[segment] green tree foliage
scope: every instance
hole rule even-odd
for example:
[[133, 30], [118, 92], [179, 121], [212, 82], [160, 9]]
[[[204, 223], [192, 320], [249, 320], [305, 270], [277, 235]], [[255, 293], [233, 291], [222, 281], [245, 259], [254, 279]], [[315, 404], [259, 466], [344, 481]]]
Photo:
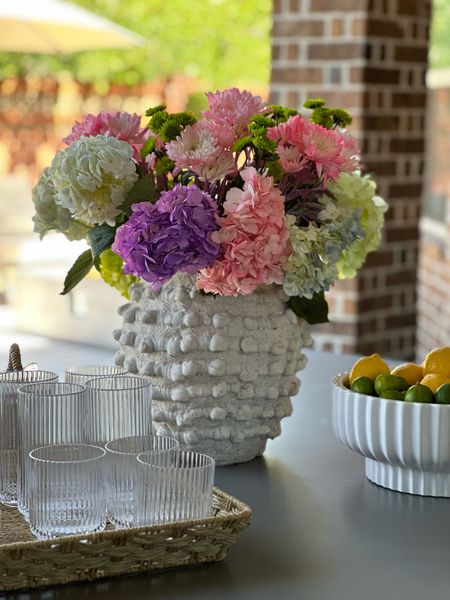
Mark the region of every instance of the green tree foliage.
[[450, 67], [450, 37], [449, 33], [450, 27], [450, 4], [449, 0], [433, 0], [433, 11], [431, 33], [430, 60], [430, 66], [433, 68], [441, 68]]
[[28, 72], [36, 74], [54, 74], [64, 69], [70, 70], [78, 80], [100, 84], [107, 82], [117, 82], [131, 85], [176, 73], [185, 73], [214, 88], [220, 88], [233, 85], [239, 86], [265, 84], [269, 82], [271, 0], [72, 0], [72, 2], [112, 20], [148, 39], [146, 47], [127, 50], [109, 50], [85, 52], [67, 56], [62, 59], [52, 56], [0, 53], [0, 76], [24, 74]]

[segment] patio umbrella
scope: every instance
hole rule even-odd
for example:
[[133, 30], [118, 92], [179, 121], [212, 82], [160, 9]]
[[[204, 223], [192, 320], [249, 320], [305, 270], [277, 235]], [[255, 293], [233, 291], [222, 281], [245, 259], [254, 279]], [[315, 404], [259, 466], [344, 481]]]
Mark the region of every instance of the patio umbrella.
[[0, 5], [0, 51], [6, 51], [26, 53], [48, 53], [55, 54], [107, 48], [123, 48], [144, 45], [146, 39], [104, 18], [94, 14], [82, 8], [60, 0], [1, 0]]

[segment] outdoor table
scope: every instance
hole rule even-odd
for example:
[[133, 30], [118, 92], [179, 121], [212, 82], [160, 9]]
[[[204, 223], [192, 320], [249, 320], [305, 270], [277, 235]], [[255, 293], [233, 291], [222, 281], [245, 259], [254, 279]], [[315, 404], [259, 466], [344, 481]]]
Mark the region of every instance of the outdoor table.
[[[354, 356], [314, 352], [308, 352], [308, 365], [300, 375], [302, 383], [298, 396], [293, 399], [294, 414], [282, 422], [282, 435], [269, 443], [264, 457], [245, 464], [216, 469], [216, 485], [247, 503], [253, 508], [253, 524], [244, 531], [223, 562], [171, 571], [62, 587], [10, 596], [21, 600], [88, 599], [138, 600], [147, 598], [225, 600], [291, 600], [447, 600], [450, 596], [450, 500], [400, 494], [377, 486], [364, 479], [364, 458], [340, 445], [334, 437], [331, 420], [331, 376], [349, 369], [355, 360]], [[62, 365], [112, 362], [112, 353], [81, 346], [55, 343], [40, 351], [33, 349], [33, 358], [43, 366], [62, 371]], [[57, 357], [58, 365], [51, 364], [52, 357]]]

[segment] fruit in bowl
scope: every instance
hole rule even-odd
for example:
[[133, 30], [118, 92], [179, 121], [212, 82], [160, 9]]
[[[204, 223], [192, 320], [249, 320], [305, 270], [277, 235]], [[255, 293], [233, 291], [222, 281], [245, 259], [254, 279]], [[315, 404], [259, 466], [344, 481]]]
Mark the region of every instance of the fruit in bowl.
[[391, 370], [385, 361], [377, 354], [360, 358], [354, 364], [349, 374], [348, 381], [350, 390], [364, 395], [375, 396], [385, 399], [404, 401], [408, 402], [450, 404], [450, 347], [441, 347], [433, 350], [427, 355], [422, 365], [411, 363], [405, 363], [396, 367]]
[[377, 354], [361, 358], [353, 366], [350, 372], [333, 377], [333, 428], [339, 441], [365, 458], [365, 474], [370, 481], [393, 490], [426, 496], [450, 497], [450, 347], [436, 349], [429, 353], [422, 364], [408, 363], [392, 368]]

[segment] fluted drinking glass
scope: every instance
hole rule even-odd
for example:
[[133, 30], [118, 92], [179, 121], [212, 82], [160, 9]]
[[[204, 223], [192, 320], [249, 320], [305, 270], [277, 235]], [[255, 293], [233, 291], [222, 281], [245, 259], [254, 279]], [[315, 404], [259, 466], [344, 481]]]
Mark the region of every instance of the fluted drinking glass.
[[70, 367], [65, 370], [65, 381], [68, 383], [76, 383], [84, 385], [88, 380], [101, 377], [110, 376], [125, 375], [128, 373], [126, 369], [120, 366], [104, 365], [88, 365], [84, 366], [76, 366]]
[[45, 539], [72, 534], [76, 535], [101, 531], [105, 528], [106, 522], [105, 459], [106, 450], [95, 446], [82, 444], [47, 445], [30, 451], [30, 466], [29, 470], [30, 488], [30, 499], [29, 522], [32, 533], [39, 539]]
[[206, 455], [190, 451], [176, 450], [171, 450], [163, 452], [150, 451], [139, 454], [137, 458], [138, 466], [135, 484], [137, 499], [137, 525], [156, 524], [176, 521], [206, 518], [210, 516], [214, 478], [215, 464], [214, 459]]
[[134, 526], [136, 522], [136, 491], [134, 485], [138, 463], [136, 459], [138, 454], [147, 451], [166, 451], [178, 449], [179, 445], [176, 439], [167, 436], [130, 436], [114, 440], [105, 444], [107, 464], [108, 514], [109, 519], [116, 528], [125, 528]]
[[31, 484], [28, 477], [29, 453], [34, 449], [45, 445], [80, 443], [88, 441], [85, 430], [86, 406], [86, 388], [78, 384], [60, 383], [34, 383], [21, 386], [18, 390], [18, 409], [21, 440], [18, 465], [18, 509], [28, 519], [29, 505], [29, 488]]
[[12, 371], [0, 372], [0, 502], [12, 506], [17, 505], [17, 478], [18, 464], [19, 430], [17, 408], [18, 389], [21, 385], [31, 382], [49, 382], [58, 380], [58, 374], [49, 371], [37, 370], [25, 370], [21, 371]]
[[87, 432], [90, 440], [94, 443], [103, 447], [107, 443], [115, 439], [131, 436], [140, 436], [151, 435], [152, 431], [151, 400], [151, 384], [149, 379], [133, 376], [112, 376], [92, 379], [86, 382], [88, 391], [86, 416]]

